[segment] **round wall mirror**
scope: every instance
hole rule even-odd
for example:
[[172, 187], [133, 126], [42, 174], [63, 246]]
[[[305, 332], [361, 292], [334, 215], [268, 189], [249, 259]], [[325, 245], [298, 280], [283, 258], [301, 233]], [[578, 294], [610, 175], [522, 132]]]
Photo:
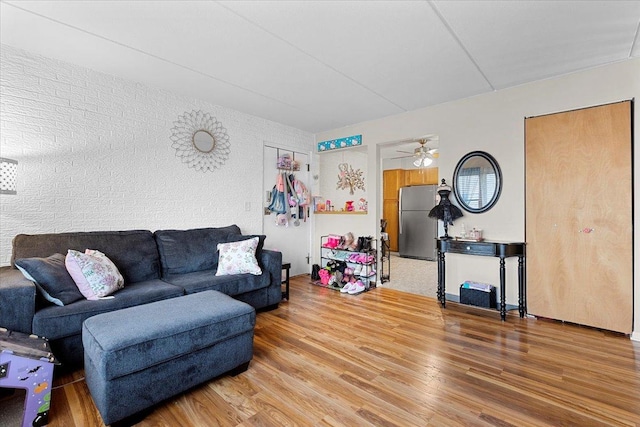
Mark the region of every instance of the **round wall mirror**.
[[462, 208], [471, 213], [481, 213], [490, 209], [497, 201], [500, 195], [502, 186], [502, 181], [501, 172], [497, 162], [490, 154], [480, 151], [475, 151], [467, 154], [459, 161], [455, 169], [453, 179], [453, 185], [455, 197]]
[[199, 151], [204, 153], [208, 153], [212, 151], [215, 147], [215, 139], [210, 133], [205, 130], [197, 130], [193, 135], [193, 144], [195, 148]]

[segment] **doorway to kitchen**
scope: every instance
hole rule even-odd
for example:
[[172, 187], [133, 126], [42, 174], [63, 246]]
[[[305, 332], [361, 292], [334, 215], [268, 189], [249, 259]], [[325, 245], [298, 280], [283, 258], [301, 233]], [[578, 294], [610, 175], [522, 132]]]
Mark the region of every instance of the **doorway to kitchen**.
[[411, 293], [422, 295], [436, 299], [437, 285], [437, 262], [424, 260], [400, 257], [397, 253], [391, 253], [390, 260], [390, 280], [379, 286]]
[[[382, 203], [381, 210], [383, 219], [387, 220], [386, 231], [396, 239], [391, 248], [389, 281], [379, 286], [436, 298], [437, 284], [437, 262], [419, 259], [400, 257], [398, 252], [399, 216], [399, 188], [407, 186], [434, 184], [438, 182], [438, 153], [434, 156], [431, 163], [426, 167], [417, 167], [414, 163], [418, 157], [423, 155], [422, 145], [416, 138], [380, 144], [378, 152], [379, 156], [379, 173], [382, 177]], [[430, 145], [426, 148], [430, 150], [438, 147], [438, 140], [435, 134], [421, 139], [431, 139]], [[392, 185], [384, 185], [387, 179], [392, 180]]]

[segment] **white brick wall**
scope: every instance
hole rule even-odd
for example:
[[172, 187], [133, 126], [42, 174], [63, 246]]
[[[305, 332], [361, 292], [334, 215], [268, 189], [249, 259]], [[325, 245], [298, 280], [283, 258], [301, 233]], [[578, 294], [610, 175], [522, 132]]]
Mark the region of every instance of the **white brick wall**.
[[[0, 156], [18, 160], [18, 195], [0, 195], [0, 265], [9, 265], [12, 239], [16, 234], [76, 231], [207, 227], [237, 224], [246, 232], [260, 232], [262, 228], [262, 198], [263, 140], [308, 151], [313, 148], [314, 136], [306, 132], [196, 99], [189, 98], [13, 48], [0, 44]], [[193, 110], [201, 110], [215, 116], [228, 131], [232, 151], [224, 167], [213, 172], [199, 172], [182, 163], [171, 146], [171, 129], [178, 116]], [[246, 201], [251, 202], [252, 212], [245, 212]]]

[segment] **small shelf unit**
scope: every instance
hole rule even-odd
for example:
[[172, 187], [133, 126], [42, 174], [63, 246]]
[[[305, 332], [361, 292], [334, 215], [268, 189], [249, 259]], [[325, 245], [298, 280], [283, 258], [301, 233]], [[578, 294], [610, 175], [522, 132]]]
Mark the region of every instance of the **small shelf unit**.
[[[359, 276], [365, 286], [366, 290], [376, 287], [377, 278], [378, 274], [377, 269], [377, 250], [375, 246], [376, 240], [371, 239], [371, 248], [366, 250], [354, 250], [335, 248], [328, 246], [329, 237], [334, 237], [337, 235], [327, 235], [321, 237], [321, 268], [325, 268], [330, 261], [340, 261], [345, 262], [347, 266], [353, 269], [359, 268], [360, 271]], [[329, 288], [338, 290], [342, 287], [321, 285]], [[320, 282], [313, 283], [320, 285]]]
[[369, 212], [367, 211], [315, 211], [314, 214], [319, 215], [365, 215]]

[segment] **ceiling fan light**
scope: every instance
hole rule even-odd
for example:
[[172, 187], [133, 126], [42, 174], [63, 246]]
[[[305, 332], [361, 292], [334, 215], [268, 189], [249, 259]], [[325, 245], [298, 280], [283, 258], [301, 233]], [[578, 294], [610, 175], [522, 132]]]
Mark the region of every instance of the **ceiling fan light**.
[[420, 168], [430, 166], [433, 161], [431, 158], [424, 156], [415, 160], [413, 163], [414, 166]]

